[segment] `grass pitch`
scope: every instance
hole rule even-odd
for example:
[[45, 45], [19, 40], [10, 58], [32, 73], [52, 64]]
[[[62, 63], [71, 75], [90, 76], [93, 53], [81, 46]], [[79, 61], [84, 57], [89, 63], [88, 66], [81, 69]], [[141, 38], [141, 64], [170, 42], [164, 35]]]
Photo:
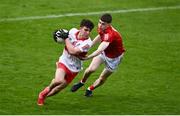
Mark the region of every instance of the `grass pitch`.
[[[92, 39], [97, 34], [96, 29], [98, 20], [100, 15], [82, 16], [65, 17], [49, 19], [30, 20], [18, 21], [6, 21], [0, 22], [0, 109], [0, 114], [16, 114], [23, 115], [28, 114], [32, 115], [36, 114], [61, 115], [83, 115], [100, 115], [109, 114], [113, 115], [146, 114], [146, 115], [153, 114], [165, 115], [176, 114], [180, 114], [180, 77], [179, 71], [180, 67], [180, 9], [173, 9], [167, 10], [139, 12], [112, 14], [113, 18], [113, 26], [122, 34], [126, 51], [123, 61], [119, 68], [108, 80], [103, 86], [95, 90], [93, 98], [88, 98], [84, 97], [85, 88], [80, 90], [75, 93], [70, 93], [70, 87], [82, 77], [83, 70], [77, 77], [67, 88], [57, 95], [47, 99], [45, 106], [41, 107], [37, 106], [36, 102], [38, 94], [44, 87], [48, 85], [54, 76], [55, 68], [55, 63], [62, 52], [63, 45], [59, 45], [54, 42], [51, 35], [54, 30], [60, 28], [64, 28], [69, 29], [73, 27], [79, 27], [79, 22], [84, 18], [90, 18], [96, 25], [91, 35]], [[91, 0], [86, 1], [80, 0], [74, 0], [70, 1], [64, 0], [30, 0], [26, 1], [22, 0], [0, 0], [0, 19], [35, 16], [41, 16], [71, 13], [83, 13], [113, 10], [141, 8], [161, 7], [168, 6], [176, 6], [180, 5], [179, 0], [130, 0]], [[85, 86], [88, 87], [98, 76], [103, 68], [103, 66], [91, 76]], [[85, 68], [89, 65], [90, 61], [84, 63]], [[95, 46], [90, 52], [96, 49]]]

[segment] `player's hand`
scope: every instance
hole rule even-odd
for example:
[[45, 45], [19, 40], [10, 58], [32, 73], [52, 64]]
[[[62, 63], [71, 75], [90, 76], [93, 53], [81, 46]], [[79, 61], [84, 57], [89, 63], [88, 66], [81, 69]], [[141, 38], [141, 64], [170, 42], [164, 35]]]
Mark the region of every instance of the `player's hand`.
[[60, 29], [59, 31], [60, 33], [60, 37], [65, 40], [66, 39], [68, 38], [69, 32], [69, 31], [64, 29]]
[[65, 40], [66, 39], [67, 39], [69, 34], [68, 30], [62, 29], [58, 29], [60, 30], [57, 30], [53, 33], [53, 37], [56, 42], [57, 40], [57, 38], [61, 38]]

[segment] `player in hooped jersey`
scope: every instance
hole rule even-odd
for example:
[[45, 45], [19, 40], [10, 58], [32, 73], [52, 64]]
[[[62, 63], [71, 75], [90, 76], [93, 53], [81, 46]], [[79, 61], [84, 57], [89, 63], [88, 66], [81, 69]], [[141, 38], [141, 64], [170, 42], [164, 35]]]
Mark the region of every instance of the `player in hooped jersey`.
[[99, 42], [100, 42], [98, 49], [88, 56], [82, 59], [86, 60], [92, 58], [93, 58], [92, 62], [91, 63], [87, 69], [85, 71], [83, 77], [80, 81], [79, 83], [74, 84], [70, 91], [74, 92], [76, 91], [81, 87], [82, 87], [90, 75], [94, 72], [95, 72], [98, 67], [103, 63], [105, 64], [105, 67], [97, 80], [89, 87], [87, 89], [85, 93], [85, 96], [90, 97], [88, 96], [92, 96], [92, 91], [96, 88], [102, 85], [113, 72], [118, 66], [120, 63], [123, 57], [125, 50], [123, 46], [122, 37], [119, 32], [118, 32], [113, 28], [111, 24], [112, 20], [112, 16], [108, 13], [104, 14], [100, 17], [98, 25], [98, 34], [93, 41], [93, 45], [94, 45]]
[[[91, 31], [94, 27], [94, 25], [91, 21], [87, 19], [83, 19], [80, 24], [80, 29], [72, 28], [67, 35], [68, 36], [63, 38], [65, 41], [65, 47], [61, 56], [60, 57], [58, 62], [56, 63], [57, 67], [54, 79], [51, 82], [49, 86], [45, 87], [45, 89], [39, 93], [39, 95], [37, 103], [39, 105], [44, 105], [45, 99], [56, 94], [66, 87], [75, 77], [82, 68], [82, 62], [80, 59], [80, 57], [84, 57], [87, 53], [92, 44], [92, 42], [89, 36]], [[61, 35], [63, 33], [62, 31]]]

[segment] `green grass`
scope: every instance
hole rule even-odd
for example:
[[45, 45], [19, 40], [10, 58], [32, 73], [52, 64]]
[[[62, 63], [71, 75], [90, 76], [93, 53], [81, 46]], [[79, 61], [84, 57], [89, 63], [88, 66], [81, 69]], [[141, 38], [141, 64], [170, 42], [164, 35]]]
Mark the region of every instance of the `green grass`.
[[[83, 89], [75, 93], [70, 93], [70, 87], [82, 77], [83, 70], [67, 88], [57, 95], [47, 99], [46, 105], [39, 108], [36, 104], [38, 94], [44, 87], [48, 85], [54, 76], [55, 68], [55, 63], [62, 52], [63, 46], [55, 43], [52, 39], [51, 35], [54, 30], [58, 28], [65, 28], [69, 29], [73, 27], [78, 27], [82, 18], [89, 18], [97, 25], [99, 15], [85, 16], [79, 16], [59, 18], [50, 19], [4, 22], [0, 22], [0, 108], [0, 114], [40, 114], [49, 114], [58, 115], [62, 114], [66, 115], [70, 114], [94, 114], [98, 115], [111, 114], [121, 114], [125, 115], [132, 114], [159, 114], [163, 115], [180, 114], [180, 84], [180, 75], [179, 71], [180, 67], [180, 15], [180, 9], [167, 10], [148, 12], [143, 12], [116, 14], [112, 14], [113, 18], [113, 26], [122, 33], [126, 52], [125, 56], [122, 63], [116, 72], [110, 77], [105, 85], [95, 90], [93, 98], [87, 98], [83, 96], [85, 90]], [[180, 5], [179, 0], [136, 0], [138, 1], [130, 0], [99, 0], [100, 1], [93, 0], [89, 1], [77, 0], [70, 1], [60, 0], [55, 0], [51, 1], [47, 0], [30, 0], [26, 1], [22, 0], [0, 0], [0, 18], [8, 18], [28, 16], [42, 16], [52, 14], [61, 14], [68, 13], [101, 11], [110, 10], [138, 8], [142, 8]], [[85, 86], [88, 87], [99, 75], [103, 67], [92, 75]], [[93, 39], [97, 33], [95, 28], [91, 35]], [[83, 66], [87, 67], [90, 61], [86, 61]], [[90, 52], [96, 49], [95, 46]]]

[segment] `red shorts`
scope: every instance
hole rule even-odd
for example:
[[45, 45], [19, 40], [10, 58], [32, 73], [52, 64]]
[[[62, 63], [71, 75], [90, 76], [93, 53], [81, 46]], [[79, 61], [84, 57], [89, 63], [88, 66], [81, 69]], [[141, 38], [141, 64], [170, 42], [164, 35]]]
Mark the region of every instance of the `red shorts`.
[[79, 72], [73, 72], [68, 69], [64, 64], [60, 62], [56, 62], [56, 64], [57, 68], [61, 68], [62, 69], [66, 72], [65, 79], [68, 84], [73, 80], [78, 73]]

